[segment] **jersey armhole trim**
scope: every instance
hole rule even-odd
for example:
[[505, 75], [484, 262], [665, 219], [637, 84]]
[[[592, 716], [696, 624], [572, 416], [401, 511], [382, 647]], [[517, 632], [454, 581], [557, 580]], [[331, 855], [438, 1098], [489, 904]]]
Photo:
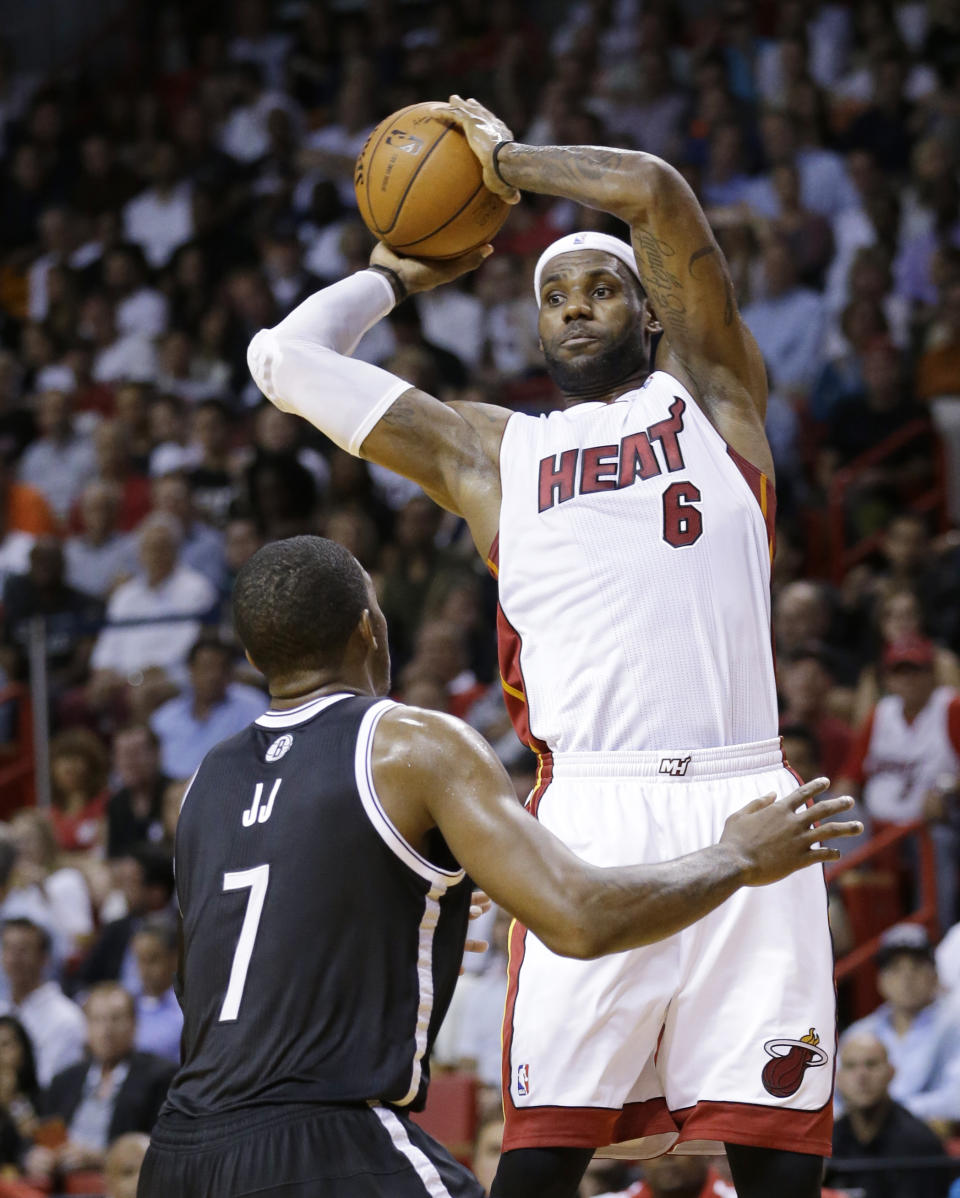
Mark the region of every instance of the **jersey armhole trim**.
[[372, 749], [375, 730], [384, 713], [399, 705], [390, 700], [385, 700], [372, 707], [365, 713], [358, 732], [355, 754], [355, 781], [364, 810], [374, 829], [389, 849], [410, 869], [433, 886], [444, 891], [462, 880], [465, 875], [463, 869], [452, 871], [443, 869], [424, 857], [406, 841], [384, 810], [374, 786], [372, 770]]

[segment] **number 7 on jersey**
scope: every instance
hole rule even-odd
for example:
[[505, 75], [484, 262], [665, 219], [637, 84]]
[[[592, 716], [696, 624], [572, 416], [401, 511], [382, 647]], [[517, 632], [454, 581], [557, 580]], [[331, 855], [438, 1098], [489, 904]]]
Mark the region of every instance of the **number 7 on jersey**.
[[228, 985], [219, 1016], [219, 1022], [231, 1022], [237, 1019], [259, 925], [262, 914], [268, 885], [270, 868], [269, 863], [245, 870], [224, 873], [222, 893], [246, 889], [250, 891], [239, 938], [233, 957]]

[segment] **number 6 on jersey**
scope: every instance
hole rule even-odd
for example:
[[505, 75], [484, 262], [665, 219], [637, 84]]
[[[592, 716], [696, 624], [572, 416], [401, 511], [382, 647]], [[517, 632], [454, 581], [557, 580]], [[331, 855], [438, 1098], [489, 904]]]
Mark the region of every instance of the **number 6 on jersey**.
[[270, 866], [265, 864], [247, 870], [224, 873], [222, 892], [249, 889], [250, 892], [238, 942], [234, 954], [228, 985], [219, 1016], [219, 1022], [229, 1022], [237, 1019], [259, 925], [263, 910], [269, 878]]

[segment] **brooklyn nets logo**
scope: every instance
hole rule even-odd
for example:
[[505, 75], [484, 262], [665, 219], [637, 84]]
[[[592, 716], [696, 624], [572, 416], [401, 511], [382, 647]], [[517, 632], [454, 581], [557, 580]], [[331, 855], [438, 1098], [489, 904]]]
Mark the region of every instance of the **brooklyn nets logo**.
[[265, 758], [267, 762], [274, 762], [280, 760], [291, 749], [293, 742], [293, 737], [289, 734], [284, 734], [271, 743], [265, 754]]

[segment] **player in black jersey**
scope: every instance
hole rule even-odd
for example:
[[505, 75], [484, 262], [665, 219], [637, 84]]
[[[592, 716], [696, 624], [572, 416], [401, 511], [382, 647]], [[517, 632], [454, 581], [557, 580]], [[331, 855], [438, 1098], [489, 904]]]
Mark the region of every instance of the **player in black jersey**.
[[267, 677], [273, 705], [254, 724], [209, 752], [187, 790], [176, 835], [177, 891], [184, 924], [179, 996], [184, 1010], [183, 1061], [153, 1135], [138, 1187], [140, 1198], [423, 1198], [481, 1198], [478, 1182], [407, 1117], [425, 1102], [431, 1046], [453, 992], [465, 941], [473, 878], [557, 953], [585, 957], [620, 951], [666, 937], [706, 914], [741, 886], [764, 884], [838, 854], [815, 843], [861, 831], [857, 823], [810, 824], [851, 806], [850, 799], [805, 804], [827, 784], [818, 779], [783, 800], [757, 799], [728, 821], [720, 844], [672, 862], [609, 870], [587, 865], [520, 808], [506, 773], [482, 738], [458, 719], [390, 703], [386, 625], [369, 579], [346, 549], [318, 537], [297, 537], [263, 547], [240, 571], [234, 593], [235, 625], [250, 658]]

